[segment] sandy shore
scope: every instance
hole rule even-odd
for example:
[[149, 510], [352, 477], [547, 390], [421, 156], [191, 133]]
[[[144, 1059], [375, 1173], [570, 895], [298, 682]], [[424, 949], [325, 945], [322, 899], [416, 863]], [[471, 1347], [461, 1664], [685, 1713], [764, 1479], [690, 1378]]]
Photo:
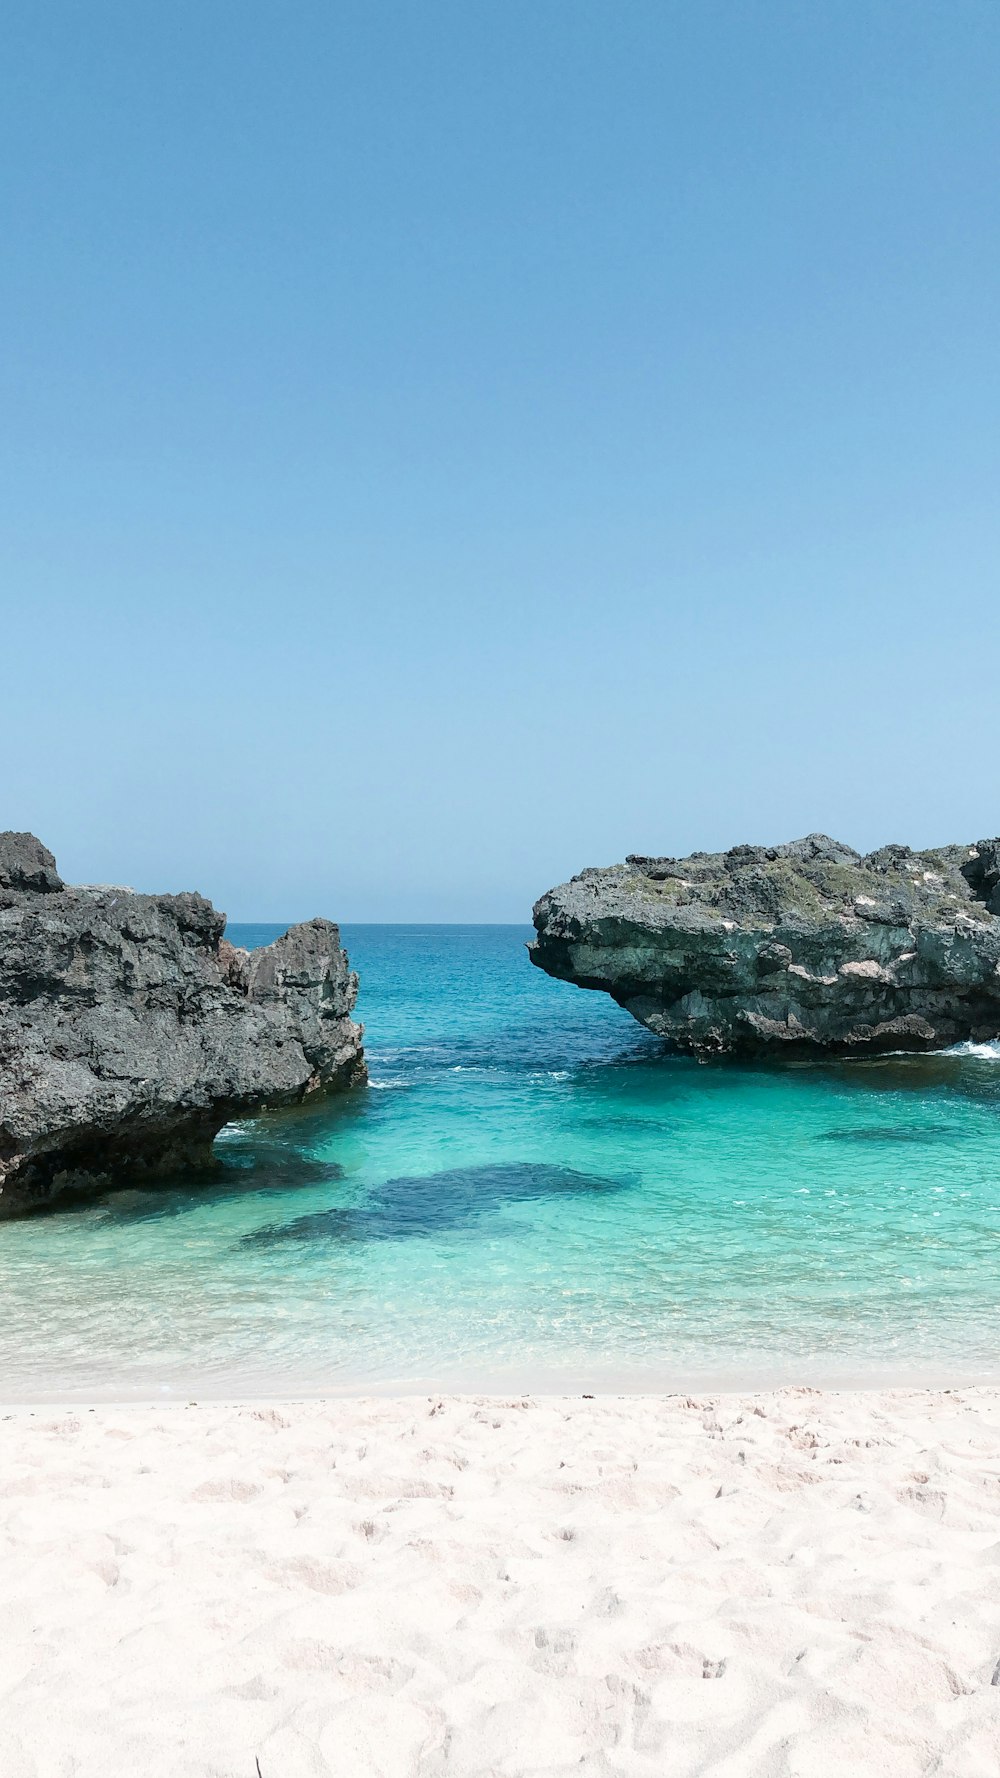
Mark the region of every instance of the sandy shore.
[[216, 1405], [10, 1411], [0, 1424], [0, 1774], [17, 1778], [326, 1778], [548, 1774], [814, 1778], [994, 1778], [1000, 1767], [1000, 1389], [838, 1395], [789, 1390], [735, 1397], [360, 1400], [261, 1407]]

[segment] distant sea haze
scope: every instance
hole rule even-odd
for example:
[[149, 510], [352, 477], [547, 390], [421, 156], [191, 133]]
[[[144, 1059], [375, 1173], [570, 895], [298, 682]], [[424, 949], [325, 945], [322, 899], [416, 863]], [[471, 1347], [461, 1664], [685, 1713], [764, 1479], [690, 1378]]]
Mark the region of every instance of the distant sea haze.
[[[1000, 1378], [995, 1339], [1000, 1198], [994, 1167], [1000, 1098], [1000, 1045], [965, 1046], [962, 1054], [795, 1067], [707, 1065], [666, 1057], [655, 1040], [605, 997], [549, 980], [527, 962], [528, 927], [348, 926], [341, 930], [358, 971], [372, 1088], [226, 1130], [215, 1174], [158, 1191], [138, 1190], [5, 1228], [0, 1256], [9, 1397], [286, 1393], [410, 1387], [657, 1388], [716, 1383], [984, 1380]], [[281, 926], [231, 926], [235, 944], [268, 943]]]

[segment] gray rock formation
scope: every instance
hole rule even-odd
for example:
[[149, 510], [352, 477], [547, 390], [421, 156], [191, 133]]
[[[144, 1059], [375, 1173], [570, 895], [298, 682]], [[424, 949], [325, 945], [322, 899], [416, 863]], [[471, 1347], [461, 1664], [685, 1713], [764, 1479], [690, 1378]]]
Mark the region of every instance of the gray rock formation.
[[0, 833], [0, 1215], [23, 1212], [64, 1194], [206, 1164], [215, 1135], [229, 1119], [298, 1101], [315, 1092], [365, 1082], [361, 1027], [350, 1020], [358, 989], [334, 924], [321, 918], [294, 926], [271, 946], [251, 952], [237, 950], [222, 937], [226, 919], [198, 894], [145, 895], [110, 887], [69, 887], [60, 880], [52, 855], [32, 835]]
[[692, 1055], [861, 1054], [900, 1050], [923, 1051], [1000, 1035], [1000, 839], [919, 852], [893, 844], [865, 857], [822, 834], [779, 847], [738, 846], [723, 854], [696, 853], [682, 860], [631, 855], [624, 865], [587, 870], [543, 896], [533, 909], [537, 937], [529, 948], [532, 961], [554, 977], [605, 992], [673, 1047]]

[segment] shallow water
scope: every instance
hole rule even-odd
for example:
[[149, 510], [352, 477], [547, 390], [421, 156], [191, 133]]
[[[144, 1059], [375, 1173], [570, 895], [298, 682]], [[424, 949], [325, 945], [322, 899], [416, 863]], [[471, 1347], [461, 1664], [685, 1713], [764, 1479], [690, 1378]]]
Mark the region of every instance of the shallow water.
[[[1000, 1046], [967, 1046], [964, 1054], [828, 1066], [709, 1067], [664, 1057], [655, 1041], [605, 998], [550, 981], [526, 962], [526, 928], [356, 927], [343, 932], [361, 980], [372, 1090], [225, 1132], [217, 1175], [172, 1189], [119, 1193], [92, 1205], [0, 1227], [0, 1351], [5, 1399], [312, 1392], [409, 1387], [644, 1388], [750, 1384], [1000, 1380], [996, 1309], [1000, 1282]], [[235, 942], [265, 942], [281, 928], [234, 928]]]

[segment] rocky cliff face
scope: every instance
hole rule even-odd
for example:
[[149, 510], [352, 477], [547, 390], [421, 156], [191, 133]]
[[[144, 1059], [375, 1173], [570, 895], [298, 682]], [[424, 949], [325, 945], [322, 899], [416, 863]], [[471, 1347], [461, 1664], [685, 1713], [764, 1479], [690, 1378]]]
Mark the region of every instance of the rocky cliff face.
[[542, 897], [534, 908], [533, 962], [553, 976], [608, 993], [645, 1025], [688, 1054], [861, 1053], [942, 1048], [962, 1039], [988, 1040], [1000, 1034], [1000, 839], [919, 852], [895, 844], [863, 857], [849, 847], [817, 834], [777, 847], [739, 846], [723, 854], [696, 853], [685, 859], [630, 856], [624, 865], [587, 870]]
[[294, 927], [271, 946], [252, 952], [238, 951], [222, 937], [226, 918], [199, 894], [141, 895], [122, 888], [69, 887], [60, 880], [53, 856], [31, 835], [0, 833], [0, 1216], [35, 1207], [65, 1193], [206, 1163], [216, 1132], [230, 1119], [366, 1080], [360, 1029], [350, 1018], [358, 990], [335, 925], [321, 918]]

